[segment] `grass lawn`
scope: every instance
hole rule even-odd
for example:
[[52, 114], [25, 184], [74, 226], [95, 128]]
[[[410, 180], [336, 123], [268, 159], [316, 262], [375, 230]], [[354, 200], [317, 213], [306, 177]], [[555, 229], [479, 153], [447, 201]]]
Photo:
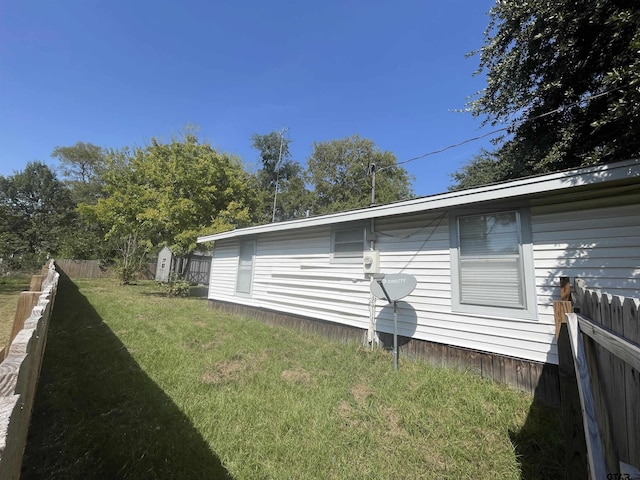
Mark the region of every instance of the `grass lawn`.
[[532, 404], [532, 397], [465, 373], [445, 370], [401, 358], [399, 372], [394, 372], [390, 354], [336, 343], [317, 336], [269, 326], [258, 321], [212, 312], [202, 298], [179, 299], [162, 297], [153, 282], [123, 287], [108, 279], [71, 282], [63, 276], [59, 286], [23, 466], [23, 478], [108, 479], [123, 478], [211, 479], [220, 478], [247, 479], [541, 479], [564, 478], [562, 439], [558, 412]]
[[8, 345], [8, 343], [14, 320], [20, 292], [29, 290], [31, 277], [25, 274], [6, 276], [0, 277], [0, 350]]

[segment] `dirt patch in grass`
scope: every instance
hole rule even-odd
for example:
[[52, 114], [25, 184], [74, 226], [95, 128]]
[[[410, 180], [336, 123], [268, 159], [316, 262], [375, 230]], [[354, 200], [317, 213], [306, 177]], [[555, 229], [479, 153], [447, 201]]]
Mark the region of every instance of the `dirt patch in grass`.
[[252, 354], [248, 355], [240, 354], [234, 355], [231, 359], [222, 361], [206, 369], [201, 378], [202, 382], [208, 384], [218, 384], [236, 380], [242, 376], [248, 373], [254, 372], [259, 370], [262, 364], [268, 357], [265, 352], [256, 355]]
[[238, 375], [246, 370], [247, 366], [245, 362], [241, 360], [230, 360], [221, 362], [204, 372], [202, 376], [202, 382], [208, 384], [218, 384], [235, 379]]
[[345, 399], [339, 402], [336, 408], [337, 414], [340, 419], [344, 422], [345, 426], [352, 428], [356, 427], [360, 424], [359, 420], [355, 417], [355, 413], [353, 408]]
[[352, 387], [351, 392], [355, 400], [359, 403], [363, 403], [373, 393], [371, 389], [367, 385], [361, 384], [357, 384]]
[[210, 350], [216, 347], [222, 346], [221, 345], [225, 342], [221, 339], [216, 339], [216, 340], [203, 344], [201, 347], [202, 350]]
[[382, 415], [385, 426], [388, 431], [390, 435], [397, 436], [402, 435], [405, 431], [401, 425], [401, 417], [399, 413], [396, 409], [389, 407], [384, 407], [382, 410]]
[[301, 369], [286, 370], [281, 373], [281, 378], [286, 381], [290, 383], [294, 383], [307, 384], [311, 383], [312, 379], [311, 374], [305, 370], [300, 368]]

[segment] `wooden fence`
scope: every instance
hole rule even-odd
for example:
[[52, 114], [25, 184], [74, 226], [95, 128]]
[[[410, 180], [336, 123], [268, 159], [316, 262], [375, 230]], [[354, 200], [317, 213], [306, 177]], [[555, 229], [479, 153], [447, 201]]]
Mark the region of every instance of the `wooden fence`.
[[[86, 260], [64, 259], [60, 259], [55, 261], [63, 272], [73, 279], [82, 278], [108, 278], [117, 276], [111, 268], [104, 268], [99, 260]], [[145, 279], [152, 279], [155, 277], [156, 263], [150, 263], [145, 266], [145, 271], [141, 273], [141, 277]]]
[[640, 351], [640, 300], [609, 295], [586, 288], [582, 281], [576, 280], [572, 298], [575, 303], [565, 301], [554, 304], [556, 314], [563, 414], [565, 426], [568, 471], [577, 478], [640, 478]]
[[53, 308], [59, 276], [55, 268], [55, 263], [51, 261], [43, 270], [42, 275], [36, 275], [32, 278], [30, 292], [22, 292], [17, 310], [10, 342], [0, 366], [0, 480], [19, 479], [23, 456], [34, 399], [45, 347], [50, 316]]

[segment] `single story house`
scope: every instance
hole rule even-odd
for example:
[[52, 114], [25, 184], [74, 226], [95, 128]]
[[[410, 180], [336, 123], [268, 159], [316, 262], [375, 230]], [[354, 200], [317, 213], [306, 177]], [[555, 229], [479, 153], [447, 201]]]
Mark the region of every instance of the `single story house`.
[[208, 296], [210, 305], [284, 321], [341, 327], [344, 335], [372, 342], [393, 332], [393, 309], [370, 293], [373, 273], [406, 273], [418, 279], [416, 289], [400, 303], [398, 323], [402, 341], [401, 354], [419, 353], [434, 362], [478, 369], [481, 374], [533, 392], [542, 387], [551, 398], [557, 390], [557, 363], [553, 301], [559, 299], [559, 277], [583, 278], [588, 286], [611, 294], [640, 297], [640, 163], [638, 159], [538, 176], [349, 211], [234, 230], [198, 238], [198, 242], [214, 242]]

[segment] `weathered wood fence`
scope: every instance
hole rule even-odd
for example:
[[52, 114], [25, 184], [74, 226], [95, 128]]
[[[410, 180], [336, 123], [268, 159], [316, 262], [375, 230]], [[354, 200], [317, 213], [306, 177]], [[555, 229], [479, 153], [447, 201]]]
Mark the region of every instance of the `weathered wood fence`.
[[[99, 260], [86, 260], [64, 259], [57, 259], [56, 263], [65, 274], [74, 279], [81, 278], [107, 278], [116, 276], [112, 269], [108, 268], [104, 268]], [[147, 279], [152, 279], [155, 277], [156, 263], [150, 263], [145, 266], [145, 271], [141, 273], [142, 278]]]
[[46, 341], [49, 321], [53, 307], [59, 276], [54, 262], [50, 261], [41, 274], [33, 276], [29, 292], [22, 292], [17, 310], [9, 346], [4, 352], [0, 366], [0, 479], [6, 480], [19, 478], [30, 419]]
[[581, 280], [576, 280], [571, 298], [566, 294], [567, 278], [561, 281], [565, 288], [562, 301], [555, 303], [562, 402], [567, 453], [567, 468], [573, 478], [623, 478], [627, 479], [640, 478], [640, 350], [640, 300], [615, 296], [588, 289]]

